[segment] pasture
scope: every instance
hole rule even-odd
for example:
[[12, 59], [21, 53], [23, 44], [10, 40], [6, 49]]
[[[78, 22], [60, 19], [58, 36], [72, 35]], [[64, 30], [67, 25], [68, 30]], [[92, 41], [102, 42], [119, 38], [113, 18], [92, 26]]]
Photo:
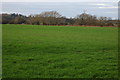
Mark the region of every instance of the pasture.
[[110, 27], [79, 27], [71, 26], [73, 27], [67, 26], [50, 26], [30, 25], [21, 25], [9, 24], [5, 24], [1, 27], [3, 28], [2, 32], [3, 34], [2, 47], [3, 65], [2, 63], [3, 68], [3, 72], [2, 74], [3, 78], [118, 78], [118, 64], [117, 66], [118, 60], [118, 28]]

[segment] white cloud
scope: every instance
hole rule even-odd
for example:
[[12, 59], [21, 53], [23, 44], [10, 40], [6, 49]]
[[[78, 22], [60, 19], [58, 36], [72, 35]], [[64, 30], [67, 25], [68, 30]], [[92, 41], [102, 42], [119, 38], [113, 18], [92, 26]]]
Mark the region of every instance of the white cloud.
[[116, 6], [107, 6], [105, 7], [97, 7], [100, 8], [119, 8]]
[[109, 4], [101, 3], [95, 3], [97, 4], [93, 3], [95, 4], [89, 4], [92, 5], [104, 6], [108, 5]]
[[101, 4], [97, 4], [95, 5], [100, 5], [104, 6], [108, 4], [99, 3]]

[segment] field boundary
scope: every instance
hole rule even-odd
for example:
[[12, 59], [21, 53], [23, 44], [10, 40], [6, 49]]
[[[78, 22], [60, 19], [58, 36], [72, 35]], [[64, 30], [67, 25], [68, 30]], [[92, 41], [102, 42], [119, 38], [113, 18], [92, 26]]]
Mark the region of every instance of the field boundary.
[[[83, 25], [36, 25], [39, 26], [59, 26], [72, 27], [120, 27], [118, 26], [95, 26]], [[33, 25], [31, 24], [15, 24], [18, 25]]]

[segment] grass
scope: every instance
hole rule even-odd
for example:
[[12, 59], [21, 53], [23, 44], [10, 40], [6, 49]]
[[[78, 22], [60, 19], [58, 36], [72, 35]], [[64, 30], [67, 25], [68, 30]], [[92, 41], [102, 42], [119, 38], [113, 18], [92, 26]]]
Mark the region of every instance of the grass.
[[79, 27], [51, 26], [47, 26], [29, 25], [25, 25], [5, 24], [7, 25], [3, 25], [3, 40], [2, 45], [3, 43], [3, 78], [118, 78], [118, 64], [117, 66], [118, 60], [117, 58], [118, 54], [117, 50], [118, 51], [117, 47], [118, 41], [118, 28], [110, 27]]

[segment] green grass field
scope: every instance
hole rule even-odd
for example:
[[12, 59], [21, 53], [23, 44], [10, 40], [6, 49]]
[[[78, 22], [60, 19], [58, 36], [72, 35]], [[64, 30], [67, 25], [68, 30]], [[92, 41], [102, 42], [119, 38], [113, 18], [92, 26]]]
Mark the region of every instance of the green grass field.
[[3, 50], [2, 56], [3, 54], [3, 78], [118, 78], [118, 64], [117, 66], [118, 60], [117, 61], [118, 55], [118, 28], [110, 27], [80, 27], [60, 26], [49, 26], [29, 25], [25, 25], [5, 24], [7, 25], [3, 25], [3, 43], [2, 41], [3, 48], [2, 52]]

